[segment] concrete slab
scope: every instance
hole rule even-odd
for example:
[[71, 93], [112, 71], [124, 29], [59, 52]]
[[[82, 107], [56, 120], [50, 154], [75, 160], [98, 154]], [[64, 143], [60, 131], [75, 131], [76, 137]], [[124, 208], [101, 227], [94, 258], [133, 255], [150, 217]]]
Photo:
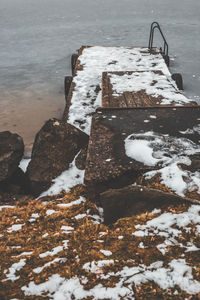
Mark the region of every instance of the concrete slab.
[[[96, 193], [102, 192], [110, 188], [119, 188], [135, 182], [146, 172], [152, 170], [156, 169], [156, 166], [150, 166], [126, 156], [125, 145], [125, 139], [130, 135], [139, 133], [154, 132], [163, 136], [168, 136], [188, 139], [193, 143], [199, 147], [200, 143], [200, 131], [192, 131], [192, 128], [199, 128], [200, 124], [200, 106], [195, 107], [157, 107], [143, 108], [121, 109], [103, 108], [98, 110], [93, 117], [91, 133], [88, 150], [84, 182], [90, 191]], [[200, 159], [199, 153], [197, 153], [194, 159], [198, 162]], [[154, 185], [154, 188], [161, 189], [159, 185]], [[190, 164], [194, 172], [195, 164]], [[198, 164], [196, 165], [199, 172]], [[166, 192], [170, 192], [168, 188]]]

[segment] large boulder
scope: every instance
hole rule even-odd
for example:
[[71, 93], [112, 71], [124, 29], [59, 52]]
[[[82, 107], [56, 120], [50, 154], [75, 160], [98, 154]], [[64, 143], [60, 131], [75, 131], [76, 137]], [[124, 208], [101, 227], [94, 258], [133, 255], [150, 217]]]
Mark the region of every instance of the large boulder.
[[[104, 223], [109, 224], [114, 223], [117, 219], [121, 218], [128, 217], [151, 210], [155, 208], [160, 208], [167, 205], [180, 203], [184, 203], [192, 199], [183, 198], [177, 195], [146, 187], [137, 185], [130, 185], [120, 189], [111, 189], [105, 192], [101, 193], [99, 199], [102, 206], [104, 210]], [[195, 200], [194, 203], [198, 203]]]
[[12, 175], [16, 170], [22, 158], [24, 151], [24, 146], [23, 139], [17, 134], [12, 134], [12, 133], [8, 131], [3, 131], [5, 132], [0, 132], [0, 182], [5, 180], [11, 177]]
[[58, 120], [54, 118], [47, 121], [38, 133], [37, 133], [33, 147], [31, 161], [28, 166], [27, 173], [30, 180], [31, 190], [33, 194], [37, 196], [43, 191], [49, 188], [51, 184], [53, 179], [69, 168], [69, 164], [73, 161], [78, 152], [88, 144], [88, 136], [84, 133], [78, 129], [71, 125], [63, 121]]

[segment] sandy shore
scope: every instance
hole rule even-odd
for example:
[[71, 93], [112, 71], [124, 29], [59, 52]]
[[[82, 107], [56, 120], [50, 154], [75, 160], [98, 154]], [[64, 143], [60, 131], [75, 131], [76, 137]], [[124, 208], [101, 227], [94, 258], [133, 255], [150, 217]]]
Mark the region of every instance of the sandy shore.
[[64, 94], [53, 95], [44, 93], [42, 96], [36, 93], [35, 95], [29, 93], [24, 92], [18, 95], [7, 92], [3, 100], [0, 101], [0, 131], [6, 131], [6, 130], [19, 134], [23, 138], [25, 146], [25, 155], [28, 156], [30, 155], [35, 136], [45, 121], [52, 117], [61, 118], [64, 109], [65, 103]]

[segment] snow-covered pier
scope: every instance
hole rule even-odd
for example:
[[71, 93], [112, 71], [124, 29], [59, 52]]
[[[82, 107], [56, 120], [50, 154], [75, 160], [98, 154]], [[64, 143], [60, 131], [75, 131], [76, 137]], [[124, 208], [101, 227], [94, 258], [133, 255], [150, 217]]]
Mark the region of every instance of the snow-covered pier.
[[[104, 47], [98, 46], [90, 47], [82, 46], [78, 53], [78, 58], [73, 72], [74, 76], [68, 93], [66, 109], [65, 108], [64, 117], [68, 122], [89, 134], [92, 116], [92, 113], [99, 107], [104, 106], [109, 107], [105, 104], [105, 98], [108, 93], [107, 89], [109, 89], [114, 99], [117, 97], [121, 98], [126, 91], [134, 97], [141, 100], [141, 93], [148, 99], [153, 99], [149, 105], [144, 104], [141, 106], [170, 105], [178, 106], [183, 105], [193, 105], [197, 103], [181, 94], [174, 81], [162, 55], [159, 50], [155, 48], [153, 52], [150, 53], [148, 48], [115, 47]], [[109, 82], [112, 85], [113, 91], [110, 90]], [[117, 108], [122, 100], [118, 99]], [[131, 103], [133, 108], [137, 104]]]
[[[96, 195], [112, 188], [118, 189], [131, 184], [141, 187], [145, 187], [156, 190], [159, 198], [162, 192], [170, 199], [189, 200], [195, 202], [200, 200], [200, 189], [198, 168], [200, 159], [199, 135], [200, 131], [200, 113], [198, 104], [194, 101], [185, 97], [178, 88], [166, 64], [161, 51], [155, 47], [151, 53], [148, 48], [113, 47], [87, 47], [80, 48], [78, 58], [73, 73], [73, 77], [67, 98], [67, 103], [64, 115], [65, 120], [86, 133], [90, 135], [86, 164], [85, 177], [85, 183], [93, 198], [96, 199]], [[148, 193], [144, 193], [145, 199]]]

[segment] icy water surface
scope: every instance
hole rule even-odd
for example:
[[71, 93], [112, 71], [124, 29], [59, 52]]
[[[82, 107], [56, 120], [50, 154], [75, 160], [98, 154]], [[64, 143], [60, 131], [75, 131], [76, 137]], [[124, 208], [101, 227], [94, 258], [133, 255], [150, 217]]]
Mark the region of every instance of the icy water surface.
[[182, 73], [184, 81], [185, 93], [188, 97], [199, 99], [200, 93], [200, 17], [200, 0], [67, 0], [0, 0], [0, 131], [7, 130], [21, 134], [25, 141], [27, 149], [30, 149], [34, 136], [46, 119], [53, 117], [61, 117], [65, 103], [63, 91], [63, 79], [65, 75], [70, 75], [70, 55], [82, 45], [148, 46], [149, 29], [151, 22], [156, 20], [160, 23], [169, 44], [169, 53], [172, 58], [170, 71]]

